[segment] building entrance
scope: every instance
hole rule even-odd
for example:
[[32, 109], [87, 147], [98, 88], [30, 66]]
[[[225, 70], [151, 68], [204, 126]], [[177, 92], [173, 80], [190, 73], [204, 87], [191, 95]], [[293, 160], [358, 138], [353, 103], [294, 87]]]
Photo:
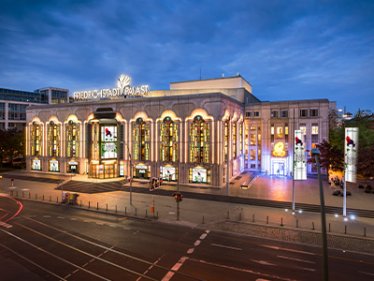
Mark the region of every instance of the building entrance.
[[286, 168], [285, 161], [273, 161], [272, 164], [272, 174], [278, 176], [285, 176], [286, 174]]
[[117, 165], [115, 164], [91, 164], [90, 166], [90, 170], [89, 177], [95, 178], [102, 179], [114, 178], [117, 177]]

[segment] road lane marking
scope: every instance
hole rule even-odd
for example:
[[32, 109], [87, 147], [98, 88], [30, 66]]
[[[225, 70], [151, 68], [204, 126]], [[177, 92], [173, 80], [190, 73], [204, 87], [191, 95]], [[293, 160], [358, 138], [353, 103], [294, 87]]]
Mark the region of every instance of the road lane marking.
[[216, 247], [218, 247], [230, 249], [240, 251], [244, 250], [241, 248], [234, 247], [220, 244], [212, 243], [209, 245]]
[[251, 259], [250, 261], [263, 265], [276, 266], [276, 264], [271, 263], [267, 261], [261, 260], [257, 260]]
[[35, 248], [40, 251], [55, 258], [68, 264], [74, 267], [79, 268], [80, 268], [87, 273], [99, 278], [100, 279], [109, 281], [111, 280], [104, 277], [93, 272], [83, 268], [69, 261], [54, 254], [49, 252], [42, 248], [30, 242], [25, 240], [22, 238], [7, 231], [0, 229], [0, 231], [1, 231], [13, 237], [18, 240], [19, 240], [32, 247]]
[[263, 276], [267, 278], [280, 280], [285, 281], [297, 281], [294, 279], [286, 278], [275, 275], [270, 274], [257, 271], [246, 268], [239, 268], [225, 265], [221, 264], [214, 263], [203, 260], [201, 260], [190, 258], [189, 260], [193, 262], [201, 263], [218, 267], [226, 269], [253, 274], [258, 276], [263, 277]]
[[161, 280], [162, 281], [169, 281], [174, 275], [182, 266], [184, 262], [189, 258], [187, 257], [181, 257], [177, 263], [170, 269], [172, 270], [168, 272]]
[[43, 215], [44, 218], [50, 218], [52, 216], [48, 215]]
[[[78, 272], [79, 270], [78, 268], [71, 273], [65, 276], [66, 279], [70, 278], [72, 276]], [[95, 259], [91, 259], [89, 262], [85, 263], [82, 267], [85, 267], [91, 263], [95, 261]], [[108, 249], [104, 251], [97, 256], [98, 257], [100, 257], [105, 254], [110, 250]], [[111, 249], [115, 246], [113, 246], [109, 249]]]
[[278, 250], [287, 251], [297, 253], [305, 254], [309, 255], [313, 255], [313, 256], [317, 254], [309, 252], [308, 252], [300, 250], [298, 250], [287, 248], [280, 247], [271, 245], [261, 244], [260, 246], [267, 248]]
[[[164, 255], [163, 255], [159, 257], [153, 264], [149, 266], [145, 272], [142, 273], [145, 275], [153, 268], [153, 267], [157, 265], [157, 264], [161, 259]], [[142, 277], [139, 277], [135, 280], [137, 281], [141, 280]]]
[[187, 250], [187, 254], [192, 254], [194, 252], [194, 248], [191, 248]]
[[370, 276], [374, 276], [374, 273], [365, 272], [363, 271], [359, 271], [359, 273]]
[[0, 221], [0, 227], [3, 227], [8, 229], [13, 227], [11, 226], [13, 225], [8, 224], [4, 222]]
[[316, 262], [307, 260], [296, 258], [290, 257], [279, 255], [276, 256], [279, 258], [295, 261], [302, 262], [312, 264], [316, 264], [314, 263]]
[[[44, 226], [45, 227], [52, 229], [56, 231], [64, 234], [91, 245], [104, 249], [109, 249], [110, 252], [141, 262], [150, 265], [154, 264], [153, 263], [148, 261], [149, 260], [142, 259], [135, 256], [130, 255], [108, 247], [83, 238], [74, 234], [67, 232], [69, 231], [62, 230], [50, 225], [44, 223], [30, 217], [22, 217], [24, 218]], [[158, 268], [168, 271], [170, 269], [163, 266], [157, 265]]]
[[207, 236], [207, 233], [203, 233], [200, 237], [200, 240], [204, 240]]
[[27, 261], [28, 262], [44, 271], [57, 278], [60, 280], [67, 280], [63, 277], [58, 275], [51, 271], [50, 271], [42, 266], [29, 259], [21, 254], [10, 248], [6, 246], [1, 243], [0, 242], [0, 246], [6, 249], [14, 254], [20, 258]]
[[194, 243], [195, 248], [196, 247], [200, 245], [201, 241], [200, 240], [196, 240]]
[[[79, 249], [75, 247], [60, 241], [51, 237], [31, 228], [21, 224], [17, 223], [17, 225], [28, 230], [46, 238], [57, 243], [66, 247], [74, 250], [80, 253], [88, 256], [94, 259], [96, 259], [102, 262], [113, 266], [114, 267], [118, 268], [136, 275], [152, 280], [157, 281], [157, 280], [151, 277], [147, 276], [144, 275], [135, 271], [119, 265], [117, 264], [93, 255], [89, 253]], [[8, 232], [3, 230], [2, 230], [4, 232]], [[106, 279], [104, 280], [110, 280], [108, 279], [104, 278]], [[42, 249], [43, 251], [48, 252], [46, 251]], [[20, 239], [24, 240], [21, 238], [20, 238]], [[80, 267], [80, 268], [84, 269], [81, 267]]]

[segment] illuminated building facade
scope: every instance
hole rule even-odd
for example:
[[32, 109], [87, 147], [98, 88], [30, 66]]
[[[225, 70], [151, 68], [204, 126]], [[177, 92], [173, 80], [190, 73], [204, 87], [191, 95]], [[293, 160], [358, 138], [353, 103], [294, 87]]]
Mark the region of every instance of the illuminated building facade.
[[[117, 88], [89, 91], [74, 92], [74, 103], [30, 107], [27, 112], [26, 149], [28, 170], [33, 171], [57, 173], [77, 173], [100, 179], [122, 177], [133, 175], [135, 180], [148, 180], [153, 177], [161, 177], [168, 181], [188, 185], [203, 185], [211, 187], [222, 187], [226, 185], [227, 169], [230, 179], [238, 175], [246, 169], [265, 171], [271, 169], [266, 167], [272, 163], [265, 145], [273, 148], [280, 153], [277, 158], [290, 157], [287, 149], [286, 132], [282, 131], [284, 149], [286, 154], [282, 155], [282, 146], [274, 141], [282, 139], [278, 123], [284, 119], [274, 120], [274, 126], [271, 130], [271, 122], [262, 122], [261, 117], [245, 118], [248, 112], [257, 111], [266, 116], [266, 104], [253, 96], [250, 84], [240, 76], [214, 79], [170, 83], [170, 90], [149, 91], [147, 86], [131, 87], [131, 78], [122, 74], [117, 83]], [[322, 140], [328, 134], [327, 122], [321, 122], [318, 139]], [[271, 143], [270, 131], [278, 132]], [[287, 133], [291, 135], [291, 121], [286, 121], [289, 127]], [[289, 160], [283, 173], [276, 174], [288, 174]], [[260, 133], [269, 130], [269, 136]], [[319, 106], [320, 113], [326, 114]], [[252, 159], [254, 148], [256, 157]]]

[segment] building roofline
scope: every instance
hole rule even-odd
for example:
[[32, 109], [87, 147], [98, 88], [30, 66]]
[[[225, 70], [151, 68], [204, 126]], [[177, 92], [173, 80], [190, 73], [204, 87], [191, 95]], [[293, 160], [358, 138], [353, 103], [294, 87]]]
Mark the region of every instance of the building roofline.
[[236, 78], [240, 78], [242, 79], [251, 86], [252, 86], [251, 83], [246, 80], [242, 75], [238, 74], [238, 75], [223, 77], [212, 78], [202, 79], [197, 79], [187, 80], [181, 81], [169, 82], [169, 84], [173, 84], [189, 82], [209, 81], [214, 80], [231, 79]]

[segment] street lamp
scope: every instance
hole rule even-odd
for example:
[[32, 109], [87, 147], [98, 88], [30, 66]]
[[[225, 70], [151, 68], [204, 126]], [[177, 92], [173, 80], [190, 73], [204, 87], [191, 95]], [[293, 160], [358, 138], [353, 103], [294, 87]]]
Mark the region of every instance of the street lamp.
[[324, 281], [328, 281], [328, 261], [327, 240], [326, 223], [325, 206], [323, 188], [322, 183], [322, 179], [320, 169], [320, 164], [319, 160], [320, 152], [317, 148], [315, 148], [311, 150], [311, 155], [314, 156], [317, 166], [319, 185], [320, 194], [321, 210], [321, 217], [322, 231], [323, 253], [323, 279]]

